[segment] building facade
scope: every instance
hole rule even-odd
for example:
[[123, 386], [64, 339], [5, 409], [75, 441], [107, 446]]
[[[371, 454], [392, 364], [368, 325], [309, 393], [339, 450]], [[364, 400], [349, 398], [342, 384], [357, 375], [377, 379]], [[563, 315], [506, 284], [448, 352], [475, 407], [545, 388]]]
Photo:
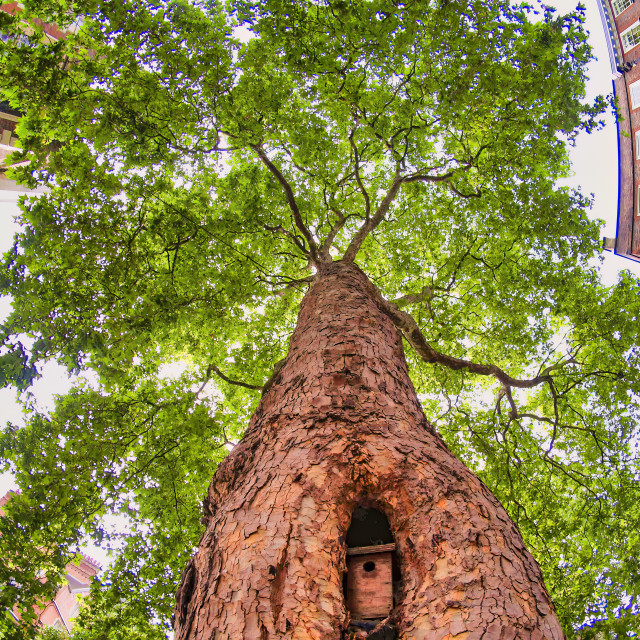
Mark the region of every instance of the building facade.
[[39, 622], [44, 626], [51, 627], [69, 632], [73, 625], [74, 619], [79, 612], [81, 599], [89, 594], [91, 582], [99, 570], [100, 565], [88, 556], [82, 554], [79, 560], [79, 564], [71, 563], [66, 566], [65, 584], [57, 591], [54, 599], [41, 610], [38, 617]]
[[605, 32], [613, 76], [613, 85], [618, 107], [618, 193], [617, 232], [615, 238], [605, 240], [605, 249], [612, 250], [618, 255], [640, 262], [640, 63], [640, 0], [597, 0]]

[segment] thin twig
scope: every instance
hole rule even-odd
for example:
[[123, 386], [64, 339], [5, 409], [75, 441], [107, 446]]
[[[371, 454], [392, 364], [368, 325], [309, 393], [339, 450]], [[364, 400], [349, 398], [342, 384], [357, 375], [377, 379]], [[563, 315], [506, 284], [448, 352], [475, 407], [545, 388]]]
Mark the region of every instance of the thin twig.
[[303, 243], [298, 236], [283, 227], [281, 224], [274, 226], [263, 224], [265, 229], [271, 232], [280, 232], [290, 238], [299, 249], [306, 255], [309, 255]]

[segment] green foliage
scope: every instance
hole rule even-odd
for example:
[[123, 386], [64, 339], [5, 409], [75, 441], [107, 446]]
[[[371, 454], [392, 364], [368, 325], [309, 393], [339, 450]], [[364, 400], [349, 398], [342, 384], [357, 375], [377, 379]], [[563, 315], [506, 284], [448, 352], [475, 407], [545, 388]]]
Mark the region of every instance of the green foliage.
[[124, 580], [110, 588], [96, 580], [92, 585], [91, 593], [82, 607], [79, 615], [74, 624], [71, 640], [164, 640], [167, 636], [164, 629], [153, 622], [152, 612], [145, 598], [135, 599], [131, 598], [131, 589], [136, 587], [131, 583], [138, 578], [131, 576], [129, 580]]
[[38, 640], [65, 640], [69, 637], [68, 634], [63, 631], [56, 629], [52, 627], [44, 627], [38, 632], [37, 636]]
[[[17, 36], [1, 44], [0, 87], [3, 98], [22, 111], [18, 159], [32, 160], [12, 173], [27, 186], [47, 185], [48, 195], [24, 199], [21, 230], [6, 257], [1, 292], [14, 297], [14, 311], [2, 326], [1, 381], [25, 390], [47, 360], [56, 359], [75, 375], [75, 386], [50, 415], [32, 412], [26, 428], [7, 427], [0, 437], [0, 454], [22, 489], [0, 521], [3, 573], [2, 607], [18, 603], [25, 617], [56, 583], [69, 556], [86, 536], [114, 551], [114, 562], [82, 614], [78, 638], [162, 637], [181, 570], [200, 537], [200, 503], [219, 460], [241, 435], [260, 397], [257, 391], [283, 356], [314, 261], [352, 254], [388, 299], [402, 297], [429, 343], [440, 353], [499, 366], [515, 378], [549, 377], [533, 389], [503, 388], [493, 379], [422, 363], [408, 350], [413, 380], [428, 413], [453, 449], [478, 472], [511, 513], [540, 563], [567, 633], [588, 619], [611, 633], [638, 631], [633, 611], [640, 593], [638, 512], [639, 284], [627, 274], [609, 291], [601, 285], [593, 264], [599, 250], [599, 227], [587, 218], [588, 201], [581, 193], [554, 186], [570, 170], [565, 147], [581, 131], [597, 128], [605, 100], [584, 104], [584, 69], [590, 55], [583, 29], [583, 9], [558, 17], [553, 10], [492, 0], [350, 1], [324, 0], [196, 1], [25, 0], [19, 19], [0, 13], [2, 32]], [[67, 38], [53, 43], [36, 20], [71, 28]], [[131, 530], [123, 536], [108, 521], [115, 513]], [[28, 38], [22, 37], [25, 23], [36, 25]]]

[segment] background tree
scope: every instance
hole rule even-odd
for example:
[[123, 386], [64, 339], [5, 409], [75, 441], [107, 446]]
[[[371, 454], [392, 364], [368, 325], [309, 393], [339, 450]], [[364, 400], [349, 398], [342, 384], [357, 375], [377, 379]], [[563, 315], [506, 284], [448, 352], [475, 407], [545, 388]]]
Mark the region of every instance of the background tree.
[[[28, 186], [47, 185], [48, 195], [24, 201], [21, 231], [7, 257], [2, 290], [14, 297], [14, 311], [3, 327], [3, 381], [26, 390], [44, 361], [55, 358], [77, 376], [75, 386], [49, 416], [33, 412], [26, 428], [7, 427], [1, 441], [3, 457], [22, 489], [1, 521], [3, 606], [18, 602], [25, 612], [42, 588], [41, 570], [53, 585], [69, 554], [85, 535], [118, 550], [108, 578], [126, 615], [167, 621], [180, 575], [202, 531], [200, 501], [217, 464], [241, 435], [294, 329], [299, 304], [317, 265], [331, 257], [357, 262], [385, 298], [403, 309], [411, 376], [427, 415], [455, 453], [485, 481], [513, 517], [543, 571], [567, 634], [589, 617], [602, 618], [598, 628], [634, 630], [639, 552], [637, 492], [638, 284], [628, 273], [611, 289], [602, 288], [592, 261], [599, 251], [598, 227], [586, 215], [588, 200], [554, 183], [569, 171], [566, 147], [580, 130], [593, 130], [605, 101], [583, 105], [584, 66], [589, 58], [581, 10], [560, 18], [549, 8], [493, 2], [336, 2], [130, 2], [33, 0], [17, 18], [0, 12], [2, 33], [19, 34], [30, 23], [32, 35], [3, 42], [0, 81], [4, 98], [24, 112], [18, 134], [30, 166], [14, 172]], [[49, 42], [37, 21], [80, 25], [65, 41]], [[105, 515], [124, 514], [131, 526], [126, 537], [105, 526]], [[6, 635], [19, 631], [5, 620]]]

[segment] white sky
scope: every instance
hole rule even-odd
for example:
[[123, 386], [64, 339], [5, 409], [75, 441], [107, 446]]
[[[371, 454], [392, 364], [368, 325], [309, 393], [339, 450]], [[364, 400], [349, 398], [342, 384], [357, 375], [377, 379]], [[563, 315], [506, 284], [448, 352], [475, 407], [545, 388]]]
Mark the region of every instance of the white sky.
[[[574, 186], [580, 185], [585, 193], [593, 193], [596, 197], [591, 216], [604, 220], [606, 224], [601, 235], [614, 238], [616, 231], [617, 187], [617, 144], [615, 123], [609, 114], [607, 127], [603, 131], [589, 135], [583, 134], [571, 154], [574, 174], [568, 183]], [[612, 90], [612, 78], [603, 29], [595, 0], [586, 0], [587, 12], [587, 27], [597, 60], [592, 63], [589, 69], [588, 99], [600, 94], [609, 94]], [[41, 408], [45, 409], [52, 406], [54, 394], [65, 393], [69, 385], [63, 370], [52, 363], [44, 367], [44, 376], [35, 384], [34, 393]], [[12, 220], [16, 214], [18, 192], [0, 191], [0, 252], [6, 251], [11, 245], [15, 226]], [[22, 422], [22, 410], [15, 400], [15, 392], [10, 389], [0, 390], [0, 425], [10, 421], [18, 424]], [[614, 282], [619, 269], [628, 269], [640, 275], [640, 264], [606, 252], [603, 272], [606, 283]], [[571, 10], [577, 5], [576, 0], [550, 0], [563, 14]], [[0, 479], [0, 496], [14, 486], [10, 474], [1, 474]], [[0, 319], [5, 318], [10, 306], [10, 301], [4, 297], [0, 302]]]

